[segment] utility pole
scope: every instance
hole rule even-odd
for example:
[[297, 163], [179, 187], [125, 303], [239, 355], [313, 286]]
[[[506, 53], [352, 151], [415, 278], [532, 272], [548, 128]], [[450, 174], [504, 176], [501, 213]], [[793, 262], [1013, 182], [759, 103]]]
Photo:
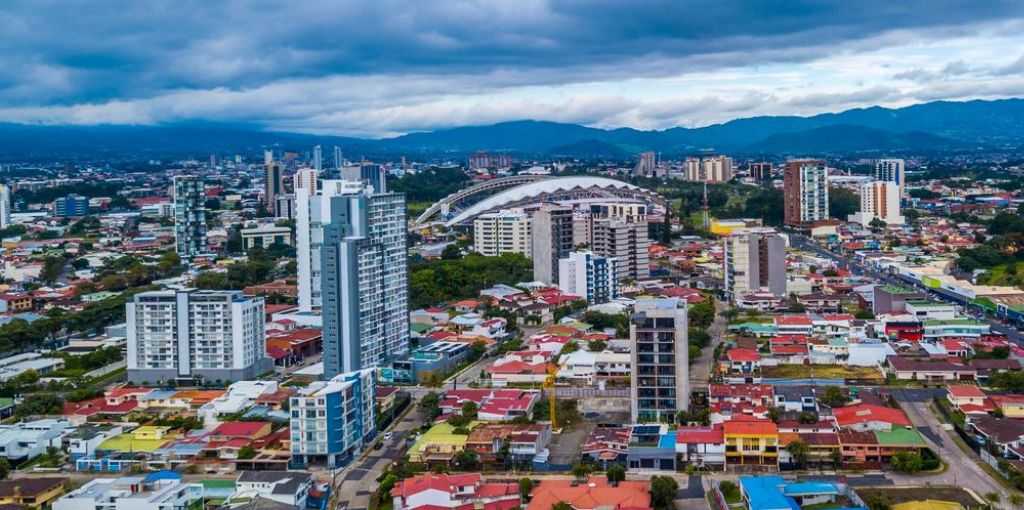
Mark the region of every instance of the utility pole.
[[707, 182], [705, 179], [703, 187], [703, 226], [705, 231], [710, 231], [709, 205], [708, 194]]

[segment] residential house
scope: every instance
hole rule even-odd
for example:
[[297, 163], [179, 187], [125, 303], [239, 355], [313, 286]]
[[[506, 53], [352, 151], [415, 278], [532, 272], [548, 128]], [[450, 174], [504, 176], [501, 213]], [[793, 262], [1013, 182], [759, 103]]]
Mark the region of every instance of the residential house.
[[624, 481], [613, 485], [608, 482], [604, 476], [592, 476], [584, 483], [578, 483], [572, 480], [559, 480], [545, 479], [531, 491], [530, 503], [525, 510], [550, 510], [556, 503], [565, 502], [575, 510], [617, 509], [622, 510], [651, 510], [650, 481]]
[[747, 419], [734, 419], [724, 423], [723, 428], [725, 444], [725, 453], [728, 464], [742, 464], [777, 465], [779, 449], [779, 435], [777, 425], [769, 420]]
[[895, 426], [909, 427], [913, 425], [907, 416], [902, 410], [873, 404], [862, 403], [848, 406], [833, 408], [832, 412], [839, 428], [860, 431], [867, 431], [890, 430]]
[[313, 487], [313, 479], [311, 473], [300, 471], [243, 471], [236, 480], [234, 497], [265, 498], [298, 510], [302, 510], [306, 508], [307, 499]]
[[14, 480], [8, 480], [0, 481], [0, 505], [13, 505], [21, 507], [43, 508], [49, 505], [65, 492], [68, 479], [57, 477], [46, 477], [40, 478], [24, 477]]
[[185, 510], [194, 502], [201, 500], [203, 496], [203, 485], [199, 483], [183, 483], [179, 475], [166, 472], [159, 472], [144, 476], [135, 476], [116, 478], [95, 478], [53, 502], [52, 510]]
[[475, 508], [483, 510], [510, 510], [520, 508], [521, 499], [517, 483], [483, 483], [480, 473], [467, 473], [463, 474], [422, 474], [399, 481], [391, 492], [394, 510], [442, 510], [467, 510]]
[[716, 468], [720, 467], [724, 468], [726, 463], [726, 449], [724, 431], [722, 423], [707, 427], [679, 427], [676, 431], [676, 452], [682, 462], [700, 467]]
[[952, 363], [945, 361], [921, 360], [900, 356], [887, 356], [885, 364], [886, 371], [901, 380], [919, 380], [929, 382], [956, 381], [971, 381], [976, 379], [977, 370], [971, 367]]

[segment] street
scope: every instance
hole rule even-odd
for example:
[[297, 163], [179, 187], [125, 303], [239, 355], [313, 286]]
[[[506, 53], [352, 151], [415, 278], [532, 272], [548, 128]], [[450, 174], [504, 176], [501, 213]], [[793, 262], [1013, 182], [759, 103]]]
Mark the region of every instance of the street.
[[690, 378], [691, 390], [701, 389], [705, 389], [710, 381], [710, 377], [713, 364], [713, 355], [714, 351], [721, 342], [723, 333], [727, 325], [727, 321], [721, 314], [727, 306], [722, 302], [716, 299], [715, 302], [715, 317], [713, 322], [709, 327], [707, 331], [711, 339], [710, 344], [701, 350], [700, 357], [695, 360], [690, 360]]

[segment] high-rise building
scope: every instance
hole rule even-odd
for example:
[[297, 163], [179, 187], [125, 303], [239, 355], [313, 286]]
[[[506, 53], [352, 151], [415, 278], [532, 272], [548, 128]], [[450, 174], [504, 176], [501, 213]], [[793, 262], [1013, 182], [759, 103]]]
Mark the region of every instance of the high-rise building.
[[532, 214], [532, 252], [534, 280], [549, 284], [557, 284], [559, 280], [558, 275], [558, 266], [559, 260], [567, 256], [573, 249], [573, 209], [570, 207], [552, 204], [544, 204]]
[[518, 253], [528, 257], [532, 257], [532, 232], [530, 215], [520, 209], [516, 209], [484, 214], [476, 218], [473, 223], [474, 229], [474, 251], [486, 256], [496, 256], [508, 253]]
[[53, 207], [54, 215], [58, 217], [79, 217], [88, 215], [89, 211], [89, 198], [76, 194], [70, 194], [63, 197], [57, 198], [53, 203]]
[[751, 162], [749, 168], [750, 176], [755, 182], [764, 183], [772, 180], [772, 165], [768, 162]]
[[8, 228], [11, 224], [11, 196], [10, 187], [4, 184], [0, 184], [0, 228]]
[[650, 278], [648, 225], [646, 221], [638, 222], [631, 222], [616, 218], [594, 218], [592, 222], [592, 239], [591, 248], [595, 254], [618, 260], [615, 266], [617, 280], [621, 282], [629, 280], [636, 281]]
[[617, 259], [599, 256], [589, 251], [576, 251], [559, 261], [559, 289], [566, 293], [582, 297], [590, 304], [596, 304], [605, 303], [618, 297], [618, 281], [615, 268]]
[[210, 381], [232, 381], [252, 379], [272, 369], [272, 361], [265, 355], [264, 302], [262, 298], [245, 296], [239, 291], [166, 290], [138, 293], [126, 304], [127, 338], [127, 363], [128, 379], [135, 383], [146, 382], [155, 384], [164, 381], [201, 378]]
[[799, 159], [786, 162], [784, 174], [784, 220], [786, 225], [804, 227], [829, 218], [829, 209], [827, 169], [824, 161], [812, 159]]
[[335, 170], [340, 170], [343, 166], [343, 156], [341, 148], [338, 146], [333, 146], [333, 161]]
[[284, 193], [283, 172], [283, 168], [282, 163], [272, 160], [265, 163], [265, 182], [264, 203], [266, 210], [276, 217], [279, 212], [277, 209], [277, 197]]
[[340, 172], [342, 180], [360, 182], [368, 186], [372, 187], [374, 193], [387, 193], [386, 180], [386, 171], [382, 165], [364, 162], [357, 165], [352, 165], [343, 167]]
[[468, 162], [470, 170], [497, 169], [508, 168], [512, 166], [512, 158], [507, 154], [502, 153], [492, 154], [482, 151], [478, 151], [469, 156]]
[[687, 314], [686, 301], [675, 298], [638, 299], [630, 321], [631, 359], [631, 414], [633, 423], [672, 423], [676, 422], [678, 411], [689, 410], [690, 386], [689, 379]]
[[860, 211], [848, 217], [848, 221], [859, 223], [864, 226], [870, 226], [871, 222], [876, 219], [883, 221], [888, 225], [903, 225], [904, 219], [900, 213], [900, 185], [893, 181], [883, 181], [882, 180], [863, 183], [860, 189]]
[[905, 172], [905, 161], [902, 159], [881, 159], [876, 162], [875, 169], [875, 179], [881, 181], [886, 181], [895, 182], [898, 186], [898, 196], [901, 200], [904, 196], [906, 179]]
[[722, 183], [731, 180], [733, 176], [733, 162], [730, 157], [720, 155], [707, 157], [700, 159], [692, 157], [688, 158], [685, 163], [685, 176], [688, 181], [712, 183]]
[[322, 171], [322, 165], [323, 161], [322, 148], [320, 145], [315, 145], [313, 149], [313, 157], [312, 155], [313, 163], [313, 167], [318, 173]]
[[180, 258], [186, 260], [207, 251], [206, 240], [207, 235], [204, 187], [202, 180], [195, 176], [186, 176], [182, 175], [174, 177], [174, 226], [176, 246], [176, 251]]
[[688, 181], [703, 181], [703, 168], [701, 164], [701, 159], [697, 157], [687, 157], [684, 163], [684, 178]]
[[652, 177], [656, 175], [656, 153], [651, 151], [640, 153], [638, 161], [634, 169], [633, 173], [635, 176], [648, 177]]
[[276, 212], [275, 218], [290, 220], [295, 218], [295, 194], [282, 194], [277, 197], [275, 210]]
[[318, 192], [310, 193], [302, 188], [297, 188], [298, 273], [300, 310], [321, 309], [323, 319], [324, 378], [364, 368], [382, 366], [392, 359], [404, 356], [408, 350], [409, 331], [408, 312], [408, 281], [406, 235], [406, 211], [404, 194], [375, 193], [372, 187], [360, 182], [340, 180], [324, 180]]
[[338, 467], [355, 458], [369, 443], [376, 434], [375, 415], [375, 395], [376, 375], [374, 369], [364, 369], [335, 376], [328, 380], [314, 382], [290, 398], [290, 425], [292, 461], [296, 466], [323, 465], [329, 468]]
[[273, 151], [271, 150], [264, 150], [264, 165], [268, 165], [274, 161]]
[[723, 275], [726, 294], [734, 301], [749, 293], [765, 290], [778, 297], [786, 297], [786, 270], [785, 251], [786, 241], [780, 233], [770, 228], [743, 228], [735, 231], [723, 240], [724, 250]]

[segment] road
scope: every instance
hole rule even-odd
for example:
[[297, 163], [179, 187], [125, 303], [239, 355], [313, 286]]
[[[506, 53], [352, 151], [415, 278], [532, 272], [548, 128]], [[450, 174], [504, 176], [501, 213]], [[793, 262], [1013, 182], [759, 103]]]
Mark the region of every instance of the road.
[[[906, 280], [891, 274], [879, 272], [860, 264], [851, 258], [844, 257], [827, 250], [803, 235], [790, 233], [792, 247], [812, 252], [835, 261], [840, 268], [847, 268], [857, 275], [862, 275], [872, 278], [878, 282], [913, 288], [932, 297], [936, 300], [962, 307], [963, 304], [933, 288], [926, 287], [917, 282]], [[987, 315], [982, 315], [977, 319], [987, 322], [993, 332], [1007, 336], [1010, 341], [1024, 347], [1024, 334], [1019, 330]]]
[[922, 477], [930, 484], [942, 484], [969, 488], [981, 495], [991, 492], [1002, 494], [1007, 490], [977, 464], [982, 461], [972, 451], [969, 456], [957, 446], [952, 436], [956, 432], [945, 430], [938, 419], [929, 407], [930, 399], [922, 399], [906, 390], [893, 389], [892, 393], [931, 449], [948, 465], [948, 469], [943, 473], [935, 475], [903, 475], [895, 472], [888, 475], [897, 485], [922, 485]]
[[723, 333], [726, 329], [727, 321], [721, 314], [727, 306], [720, 301], [715, 300], [715, 308], [716, 314], [713, 323], [709, 326], [708, 331], [711, 338], [709, 345], [702, 349], [700, 357], [695, 360], [691, 360], [690, 369], [690, 378], [691, 390], [702, 388], [706, 388], [710, 380], [710, 376], [713, 365], [713, 353], [722, 340]]

